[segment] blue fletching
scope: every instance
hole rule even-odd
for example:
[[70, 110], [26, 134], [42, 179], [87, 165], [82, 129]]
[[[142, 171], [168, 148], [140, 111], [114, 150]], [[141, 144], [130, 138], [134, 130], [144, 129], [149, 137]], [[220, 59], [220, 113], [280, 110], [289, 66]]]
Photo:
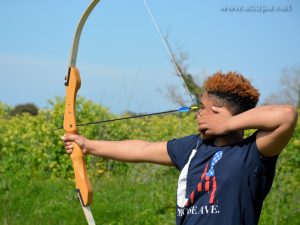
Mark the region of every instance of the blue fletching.
[[190, 111], [190, 107], [182, 107], [177, 110], [179, 112], [186, 112]]

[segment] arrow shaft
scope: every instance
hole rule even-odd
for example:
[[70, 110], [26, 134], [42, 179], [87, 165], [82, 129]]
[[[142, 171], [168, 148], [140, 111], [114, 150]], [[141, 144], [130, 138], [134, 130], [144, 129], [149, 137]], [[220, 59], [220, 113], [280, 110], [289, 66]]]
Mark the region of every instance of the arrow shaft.
[[154, 113], [138, 115], [125, 117], [112, 119], [98, 121], [85, 123], [79, 124], [76, 126], [85, 126], [89, 125], [105, 123], [117, 121], [126, 120], [135, 118], [139, 118], [144, 117], [157, 115], [164, 114], [173, 113], [179, 111], [177, 110], [169, 110], [171, 111], [166, 111]]

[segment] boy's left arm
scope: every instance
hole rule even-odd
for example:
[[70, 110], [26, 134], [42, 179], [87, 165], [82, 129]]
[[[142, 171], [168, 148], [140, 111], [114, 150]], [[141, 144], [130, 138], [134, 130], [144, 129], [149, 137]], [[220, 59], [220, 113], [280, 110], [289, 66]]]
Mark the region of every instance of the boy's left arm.
[[[214, 107], [212, 108], [215, 113], [211, 118], [212, 120], [211, 125], [215, 124], [210, 128], [214, 127], [215, 130], [212, 129], [207, 131], [218, 135], [227, 133], [238, 130], [255, 129], [259, 129], [256, 138], [256, 143], [259, 150], [263, 156], [269, 157], [274, 156], [279, 154], [289, 141], [294, 131], [297, 121], [298, 116], [297, 111], [293, 106], [287, 105], [269, 105], [267, 106], [260, 106], [234, 116], [229, 116], [228, 110], [225, 108], [220, 108]], [[202, 126], [201, 122], [200, 118], [199, 125]], [[223, 127], [219, 125], [223, 123]], [[206, 121], [210, 120], [208, 117]]]

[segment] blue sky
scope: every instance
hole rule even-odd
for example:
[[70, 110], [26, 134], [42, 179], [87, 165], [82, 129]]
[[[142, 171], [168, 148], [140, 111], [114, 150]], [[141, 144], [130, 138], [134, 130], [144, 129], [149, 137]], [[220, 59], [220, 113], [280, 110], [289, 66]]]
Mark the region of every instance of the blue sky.
[[[201, 81], [203, 74], [211, 74], [219, 70], [225, 71], [234, 70], [244, 74], [260, 91], [262, 100], [270, 94], [278, 90], [281, 70], [286, 67], [300, 66], [300, 2], [296, 0], [245, 0], [241, 1], [191, 0], [148, 0], [149, 5], [163, 33], [168, 33], [169, 40], [174, 49], [180, 48], [189, 54], [187, 64], [190, 72], [196, 75]], [[176, 86], [181, 94], [185, 94], [181, 81], [174, 74], [174, 70], [167, 53], [153, 25], [142, 0], [119, 1], [115, 0], [102, 0], [96, 7], [89, 18], [82, 33], [78, 55], [77, 66], [81, 72], [82, 86], [78, 94], [105, 106], [117, 114], [129, 110], [139, 112], [152, 112], [171, 109], [177, 107], [164, 96], [168, 86]], [[89, 0], [29, 0], [25, 1], [2, 1], [0, 9], [0, 25], [1, 29], [0, 42], [0, 101], [12, 105], [31, 102], [45, 108], [48, 99], [65, 94], [64, 80], [67, 70], [70, 50], [75, 29], [81, 15], [89, 3]], [[192, 104], [187, 100], [187, 105]]]

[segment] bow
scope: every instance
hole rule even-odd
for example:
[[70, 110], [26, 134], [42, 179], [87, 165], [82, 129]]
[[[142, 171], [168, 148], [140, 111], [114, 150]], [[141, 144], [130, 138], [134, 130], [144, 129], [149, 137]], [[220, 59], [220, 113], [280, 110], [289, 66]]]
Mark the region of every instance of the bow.
[[[66, 97], [64, 118], [63, 127], [66, 134], [78, 134], [78, 131], [76, 123], [76, 96], [81, 84], [79, 71], [76, 67], [76, 63], [80, 36], [84, 25], [88, 17], [100, 0], [92, 0], [92, 1], [83, 14], [77, 26], [72, 45], [67, 76], [65, 77]], [[89, 225], [95, 225], [92, 213], [89, 206], [92, 202], [93, 193], [91, 184], [88, 177], [81, 147], [74, 142], [73, 143], [73, 151], [70, 156], [73, 166], [75, 176], [76, 188], [77, 193], [86, 218]], [[155, 26], [159, 32], [160, 35], [176, 69], [182, 80], [186, 89], [194, 104], [195, 103], [187, 86], [176, 64], [174, 57], [171, 53], [170, 49], [161, 33], [159, 28], [147, 4], [146, 0], [144, 0], [145, 4]], [[148, 116], [162, 114], [176, 112], [186, 112], [197, 108], [193, 106], [191, 107], [182, 107], [176, 110], [172, 110], [163, 112], [122, 118], [111, 120], [101, 121], [85, 124], [81, 124], [81, 126], [96, 123], [110, 122], [117, 120]]]
[[[83, 14], [77, 26], [73, 41], [70, 57], [69, 64], [68, 73], [65, 79], [66, 93], [65, 109], [63, 126], [64, 128], [65, 134], [78, 134], [78, 130], [76, 124], [76, 96], [81, 84], [80, 76], [79, 71], [76, 66], [77, 55], [80, 37], [83, 27], [87, 19], [91, 12], [100, 0], [93, 0]], [[76, 189], [82, 207], [86, 218], [89, 225], [95, 225], [92, 213], [89, 206], [92, 202], [93, 193], [91, 184], [88, 177], [84, 160], [84, 156], [80, 146], [73, 142], [73, 151], [70, 157], [72, 161], [75, 175]]]

